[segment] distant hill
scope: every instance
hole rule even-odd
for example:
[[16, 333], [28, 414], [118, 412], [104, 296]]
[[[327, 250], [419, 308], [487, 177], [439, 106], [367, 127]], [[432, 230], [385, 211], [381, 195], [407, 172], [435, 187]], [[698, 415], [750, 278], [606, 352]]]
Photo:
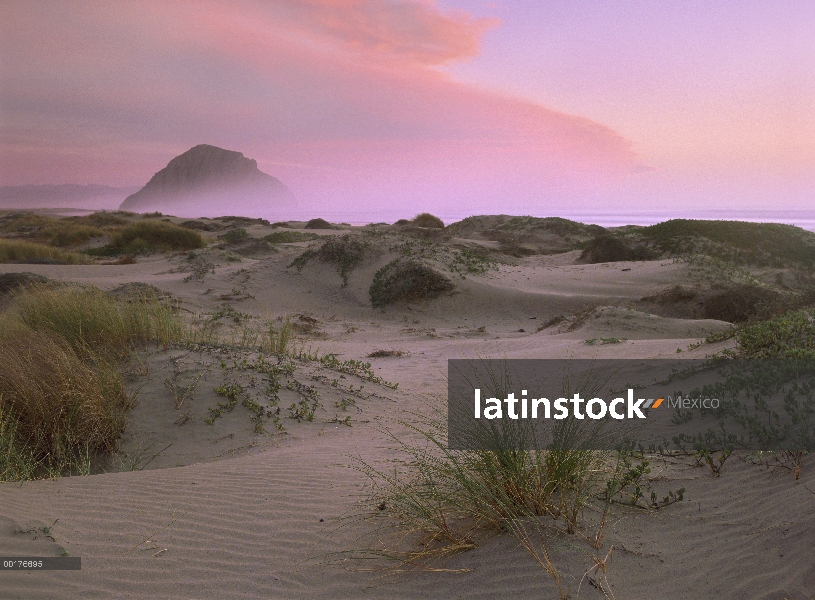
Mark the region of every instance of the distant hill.
[[24, 209], [45, 208], [77, 208], [100, 209], [116, 209], [124, 198], [139, 188], [131, 187], [115, 187], [99, 185], [58, 184], [60, 185], [38, 185], [0, 186], [0, 208], [20, 208]]
[[143, 188], [125, 199], [120, 208], [124, 210], [138, 212], [158, 211], [185, 217], [217, 216], [227, 214], [265, 217], [278, 212], [283, 207], [292, 205], [294, 201], [292, 194], [281, 181], [260, 171], [255, 160], [247, 158], [240, 152], [225, 150], [214, 146], [202, 144], [194, 147], [171, 160], [164, 169], [155, 174]]

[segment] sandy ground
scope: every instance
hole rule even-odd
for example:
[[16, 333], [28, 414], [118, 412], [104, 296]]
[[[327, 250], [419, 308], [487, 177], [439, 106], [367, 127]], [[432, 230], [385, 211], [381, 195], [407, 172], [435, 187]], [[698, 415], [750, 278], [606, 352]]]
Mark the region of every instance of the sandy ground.
[[[107, 290], [132, 281], [145, 281], [177, 297], [190, 312], [208, 312], [226, 305], [268, 321], [288, 315], [304, 327], [299, 343], [346, 359], [370, 360], [377, 375], [399, 385], [396, 390], [314, 365], [299, 366], [296, 377], [319, 390], [321, 403], [312, 422], [283, 419], [287, 431], [257, 434], [242, 405], [207, 425], [204, 420], [219, 400], [213, 389], [230, 381], [242, 381], [251, 394], [263, 387], [240, 362], [258, 360], [253, 353], [149, 349], [134, 363], [129, 386], [140, 398], [108, 474], [0, 485], [0, 556], [57, 556], [63, 551], [82, 558], [82, 571], [0, 572], [1, 598], [556, 598], [554, 583], [511, 537], [491, 536], [477, 549], [448, 559], [441, 571], [392, 572], [349, 558], [348, 552], [371, 546], [370, 532], [387, 525], [342, 520], [363, 510], [367, 478], [351, 467], [357, 458], [375, 463], [393, 457], [395, 444], [382, 433], [383, 426], [407, 436], [396, 421], [408, 411], [422, 411], [432, 399], [446, 397], [446, 360], [461, 357], [536, 358], [652, 358], [701, 357], [720, 348], [708, 345], [691, 350], [689, 346], [729, 325], [716, 321], [669, 319], [640, 312], [638, 299], [687, 280], [686, 266], [670, 261], [575, 265], [576, 255], [533, 256], [457, 282], [458, 294], [418, 304], [372, 309], [366, 292], [378, 262], [365, 263], [351, 274], [347, 288], [333, 268], [314, 262], [300, 272], [285, 267], [303, 246], [286, 245], [277, 254], [234, 262], [217, 261], [194, 278], [186, 257], [161, 255], [130, 265], [0, 265], [0, 272], [27, 270], [59, 280], [90, 283]], [[716, 479], [705, 469], [678, 461], [655, 468], [655, 487], [686, 488], [685, 500], [656, 512], [621, 510], [610, 525], [605, 551], [613, 547], [608, 569], [609, 594], [618, 599], [802, 599], [815, 597], [815, 477], [808, 467], [797, 483], [785, 469], [765, 469], [734, 458]], [[553, 556], [575, 598], [604, 598], [603, 592], [581, 576], [593, 564], [584, 543], [567, 538], [552, 540]], [[178, 389], [194, 388], [178, 407], [168, 381]], [[365, 359], [374, 350], [399, 350], [402, 356]], [[569, 318], [556, 325], [538, 330], [558, 314]], [[613, 338], [620, 342], [589, 345], [585, 340]]]

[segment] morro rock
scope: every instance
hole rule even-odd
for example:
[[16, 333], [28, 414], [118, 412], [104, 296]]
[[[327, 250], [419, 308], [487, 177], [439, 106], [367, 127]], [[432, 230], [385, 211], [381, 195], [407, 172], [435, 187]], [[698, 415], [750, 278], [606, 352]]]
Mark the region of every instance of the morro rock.
[[293, 205], [294, 199], [287, 187], [278, 179], [260, 171], [255, 160], [244, 157], [242, 153], [202, 144], [193, 148], [171, 160], [164, 169], [155, 174], [142, 189], [126, 198], [120, 208], [127, 211], [142, 212], [158, 211], [185, 217], [209, 217], [235, 215], [266, 218], [282, 214], [285, 208]]

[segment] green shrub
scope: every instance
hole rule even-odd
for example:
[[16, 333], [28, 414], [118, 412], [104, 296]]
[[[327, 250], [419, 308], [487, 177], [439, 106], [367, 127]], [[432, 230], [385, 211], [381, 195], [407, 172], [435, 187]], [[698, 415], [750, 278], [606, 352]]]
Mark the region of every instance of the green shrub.
[[101, 227], [118, 226], [126, 224], [128, 221], [121, 216], [137, 216], [133, 213], [128, 213], [119, 211], [115, 212], [99, 211], [83, 217], [70, 217], [63, 220], [68, 221], [74, 219], [76, 223], [82, 224], [95, 227]]
[[308, 221], [304, 228], [307, 229], [333, 229], [332, 224], [321, 218], [316, 218]]
[[740, 354], [746, 358], [791, 359], [802, 359], [811, 360], [815, 359], [815, 309], [791, 311], [764, 321], [741, 325], [736, 331], [736, 338], [739, 343]]
[[343, 281], [343, 287], [347, 286], [349, 273], [363, 260], [366, 250], [371, 244], [357, 235], [345, 234], [341, 236], [330, 236], [318, 249], [308, 249], [291, 263], [289, 267], [293, 266], [300, 270], [313, 258], [335, 265]]
[[647, 239], [661, 250], [673, 254], [685, 254], [693, 252], [700, 252], [731, 261], [737, 264], [780, 265], [791, 262], [807, 266], [815, 266], [815, 234], [794, 226], [772, 223], [750, 223], [746, 222], [676, 219], [638, 229], [637, 234]]
[[408, 300], [431, 299], [452, 291], [454, 286], [450, 279], [426, 265], [417, 261], [397, 259], [377, 270], [369, 290], [372, 306], [381, 307], [400, 300]]
[[242, 228], [235, 228], [217, 237], [222, 240], [228, 243], [236, 243], [244, 240], [250, 237], [246, 229]]
[[427, 228], [431, 228], [444, 229], [444, 224], [442, 220], [435, 216], [429, 213], [421, 213], [414, 218], [412, 222], [415, 226]]
[[606, 234], [602, 234], [589, 241], [582, 253], [580, 259], [591, 264], [611, 262], [649, 260], [659, 257], [656, 253], [642, 245], [636, 245], [623, 238]]
[[745, 322], [762, 314], [771, 314], [775, 312], [774, 307], [779, 306], [784, 302], [783, 294], [771, 289], [747, 284], [741, 284], [713, 291], [701, 300], [703, 318], [714, 319], [735, 323]]

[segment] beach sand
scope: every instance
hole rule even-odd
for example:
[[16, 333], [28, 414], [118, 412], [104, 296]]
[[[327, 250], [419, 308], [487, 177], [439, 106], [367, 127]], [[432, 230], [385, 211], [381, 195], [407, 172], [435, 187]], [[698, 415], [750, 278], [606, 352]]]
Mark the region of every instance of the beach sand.
[[[82, 571], [0, 572], [0, 598], [557, 598], [556, 585], [512, 536], [488, 535], [479, 548], [453, 556], [433, 570], [383, 568], [380, 562], [354, 559], [351, 552], [372, 547], [371, 531], [386, 525], [344, 518], [364, 512], [368, 481], [354, 466], [359, 459], [375, 464], [393, 458], [396, 444], [382, 430], [411, 435], [398, 421], [445, 395], [448, 358], [659, 358], [704, 357], [733, 342], [690, 347], [730, 325], [721, 321], [671, 318], [650, 314], [641, 299], [692, 279], [687, 264], [672, 260], [579, 265], [579, 252], [522, 258], [456, 281], [457, 293], [428, 301], [372, 309], [368, 293], [371, 278], [387, 257], [372, 257], [350, 273], [347, 287], [333, 267], [313, 261], [300, 271], [287, 267], [306, 245], [280, 245], [278, 252], [234, 262], [216, 261], [196, 278], [184, 255], [155, 255], [131, 265], [0, 265], [0, 272], [29, 271], [60, 281], [93, 284], [107, 291], [127, 282], [144, 282], [168, 292], [190, 313], [213, 312], [227, 303], [239, 312], [274, 321], [287, 316], [300, 326], [299, 343], [340, 358], [369, 361], [376, 376], [399, 385], [396, 390], [347, 375], [333, 388], [337, 374], [318, 364], [302, 365], [301, 375], [320, 391], [321, 403], [312, 422], [283, 419], [287, 432], [257, 434], [241, 405], [209, 425], [204, 420], [219, 399], [213, 389], [227, 381], [248, 382], [249, 373], [238, 368], [240, 359], [256, 360], [253, 353], [151, 348], [142, 354], [128, 388], [141, 391], [110, 473], [0, 484], [0, 556], [81, 556]], [[551, 554], [574, 598], [661, 599], [802, 599], [815, 597], [815, 474], [806, 466], [799, 482], [785, 469], [768, 469], [731, 458], [718, 478], [687, 460], [655, 464], [651, 476], [657, 489], [686, 488], [684, 500], [658, 511], [619, 510], [610, 523], [603, 555], [611, 548], [605, 592], [583, 575], [593, 564], [587, 543], [567, 536], [553, 540]], [[196, 387], [177, 410], [167, 380]], [[367, 359], [376, 350], [398, 351], [396, 355]], [[355, 401], [345, 411], [336, 405], [345, 397]], [[588, 344], [586, 340], [607, 338], [621, 342]], [[561, 314], [563, 320], [542, 328]]]

